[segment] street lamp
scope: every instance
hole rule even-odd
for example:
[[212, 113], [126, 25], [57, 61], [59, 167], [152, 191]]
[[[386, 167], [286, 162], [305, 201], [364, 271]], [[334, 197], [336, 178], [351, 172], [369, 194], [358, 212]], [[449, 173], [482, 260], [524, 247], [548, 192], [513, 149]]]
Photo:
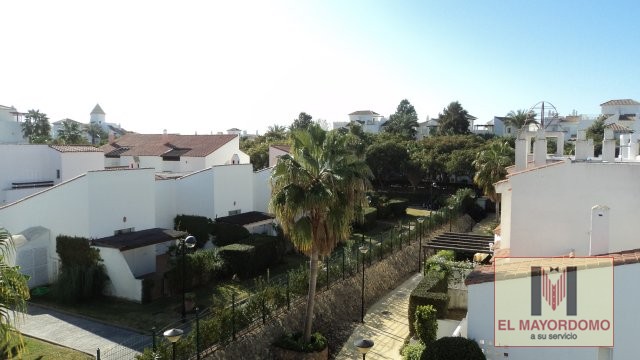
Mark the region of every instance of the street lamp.
[[362, 254], [362, 280], [361, 301], [361, 322], [364, 323], [364, 300], [365, 278], [365, 266], [364, 257], [367, 252], [368, 252], [368, 248], [367, 246], [363, 244], [363, 245], [359, 247], [359, 250]]
[[180, 339], [183, 334], [183, 330], [174, 328], [164, 332], [163, 335], [166, 339], [172, 343], [172, 359], [175, 360], [176, 358], [176, 344]]
[[365, 360], [366, 358], [366, 353], [374, 346], [374, 342], [372, 340], [366, 339], [361, 339], [354, 342], [354, 345], [362, 355], [362, 359]]
[[197, 241], [194, 236], [188, 236], [180, 241], [180, 245], [182, 252], [182, 322], [184, 323], [186, 319], [186, 301], [185, 297], [186, 267], [186, 254], [187, 248], [190, 249], [195, 247]]
[[422, 240], [422, 225], [424, 221], [424, 219], [425, 218], [421, 217], [417, 219], [419, 226], [419, 244], [418, 263], [418, 273], [420, 272], [421, 268], [421, 260]]
[[452, 225], [453, 209], [454, 209], [453, 205], [449, 205], [448, 207], [449, 211], [449, 232], [453, 231], [452, 230]]

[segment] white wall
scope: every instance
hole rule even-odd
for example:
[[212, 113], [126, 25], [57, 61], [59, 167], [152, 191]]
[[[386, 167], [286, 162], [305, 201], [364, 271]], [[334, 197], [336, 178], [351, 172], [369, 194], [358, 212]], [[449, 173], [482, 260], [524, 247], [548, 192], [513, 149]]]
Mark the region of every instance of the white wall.
[[152, 245], [120, 252], [125, 259], [133, 276], [136, 277], [156, 272], [156, 249], [155, 245]]
[[103, 260], [110, 280], [107, 292], [110, 295], [119, 297], [125, 299], [140, 302], [142, 298], [142, 280], [136, 279], [129, 268], [128, 264], [123, 255], [118, 249], [99, 247], [100, 255]]
[[625, 114], [636, 114], [640, 113], [640, 105], [607, 105], [605, 106], [601, 106], [601, 114], [612, 114], [616, 115]]
[[[567, 255], [571, 249], [575, 249], [577, 256], [588, 255], [590, 219], [590, 209], [595, 205], [606, 205], [611, 209], [610, 236], [610, 252], [638, 248], [636, 219], [640, 209], [640, 187], [634, 179], [640, 178], [640, 163], [565, 163], [524, 172], [511, 176], [511, 199], [503, 196], [502, 237], [510, 244], [511, 256], [546, 256]], [[505, 225], [510, 223], [510, 229]]]
[[240, 151], [239, 144], [239, 136], [237, 136], [219, 148], [214, 152], [206, 157], [205, 163], [204, 167], [209, 167], [213, 166], [226, 164], [230, 164], [233, 155], [237, 154], [240, 160], [240, 164], [246, 164], [250, 163], [250, 157], [246, 154]]
[[215, 196], [214, 209], [214, 216], [211, 216], [212, 220], [217, 217], [228, 216], [230, 211], [235, 210], [241, 210], [242, 213], [253, 210], [254, 205], [253, 196], [253, 172], [251, 163], [250, 164], [237, 165], [217, 166], [212, 168], [214, 177], [213, 182], [213, 188]]
[[178, 216], [176, 205], [176, 180], [156, 180], [154, 186], [156, 202], [155, 211], [156, 227], [173, 229], [174, 224], [174, 219], [177, 214]]
[[269, 212], [269, 202], [271, 198], [271, 191], [270, 178], [274, 168], [267, 168], [256, 172], [253, 175], [254, 179], [253, 186], [254, 199], [253, 208], [254, 211]]
[[155, 171], [151, 169], [136, 169], [132, 170], [87, 172], [88, 188], [87, 198], [89, 217], [89, 237], [98, 238], [114, 235], [115, 230], [133, 227], [136, 231], [155, 227]]
[[[65, 181], [90, 171], [104, 169], [104, 152], [69, 152], [63, 153], [57, 152], [60, 159], [60, 173], [61, 177], [60, 181]], [[50, 150], [55, 152], [55, 150], [51, 149]]]
[[213, 219], [215, 214], [214, 205], [213, 170], [211, 168], [190, 174], [175, 180], [163, 180], [166, 181], [175, 181], [175, 192], [174, 217], [179, 214], [192, 215], [197, 215], [209, 217]]

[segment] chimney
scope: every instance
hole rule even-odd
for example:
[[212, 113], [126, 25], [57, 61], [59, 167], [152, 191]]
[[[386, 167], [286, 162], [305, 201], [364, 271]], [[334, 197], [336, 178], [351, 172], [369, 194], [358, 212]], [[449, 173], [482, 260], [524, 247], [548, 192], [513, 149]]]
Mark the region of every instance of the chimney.
[[602, 150], [602, 160], [604, 161], [615, 162], [615, 150], [616, 144], [614, 136], [613, 131], [610, 127], [605, 127], [604, 132], [604, 136]]
[[591, 208], [591, 224], [590, 233], [589, 256], [606, 254], [609, 253], [609, 242], [610, 208], [604, 205], [596, 205]]
[[533, 145], [534, 149], [534, 162], [535, 166], [541, 166], [546, 164], [547, 154], [547, 141], [545, 135], [544, 129], [539, 129], [536, 135], [536, 139]]
[[575, 160], [586, 160], [594, 156], [594, 148], [593, 139], [586, 139], [586, 130], [580, 130], [577, 132], [577, 136], [575, 152]]
[[168, 137], [167, 129], [164, 129], [163, 132], [162, 136], [162, 140], [163, 144], [165, 144], [169, 142]]
[[526, 169], [527, 165], [528, 151], [528, 142], [524, 131], [522, 131], [516, 139], [515, 144], [515, 170], [520, 171]]

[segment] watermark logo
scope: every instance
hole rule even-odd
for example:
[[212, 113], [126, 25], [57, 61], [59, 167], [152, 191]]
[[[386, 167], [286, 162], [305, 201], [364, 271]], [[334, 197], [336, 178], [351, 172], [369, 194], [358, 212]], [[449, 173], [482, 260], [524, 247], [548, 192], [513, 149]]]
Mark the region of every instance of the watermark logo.
[[585, 257], [583, 258], [496, 258], [494, 263], [495, 267], [494, 293], [495, 297], [495, 317], [494, 322], [496, 346], [525, 346], [564, 347], [568, 346], [595, 347], [613, 347], [613, 258]]

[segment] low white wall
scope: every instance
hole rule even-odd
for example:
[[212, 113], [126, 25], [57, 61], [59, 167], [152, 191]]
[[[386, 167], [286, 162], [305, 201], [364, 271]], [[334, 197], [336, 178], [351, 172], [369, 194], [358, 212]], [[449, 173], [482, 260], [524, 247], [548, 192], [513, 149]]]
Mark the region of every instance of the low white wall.
[[134, 277], [139, 277], [146, 274], [152, 273], [156, 271], [156, 254], [155, 245], [151, 245], [140, 248], [123, 251], [121, 253], [124, 257], [128, 265], [131, 272]]
[[109, 277], [109, 286], [107, 291], [108, 295], [116, 296], [125, 299], [138, 302], [142, 301], [142, 280], [136, 279], [130, 270], [127, 262], [122, 254], [118, 249], [98, 247]]

